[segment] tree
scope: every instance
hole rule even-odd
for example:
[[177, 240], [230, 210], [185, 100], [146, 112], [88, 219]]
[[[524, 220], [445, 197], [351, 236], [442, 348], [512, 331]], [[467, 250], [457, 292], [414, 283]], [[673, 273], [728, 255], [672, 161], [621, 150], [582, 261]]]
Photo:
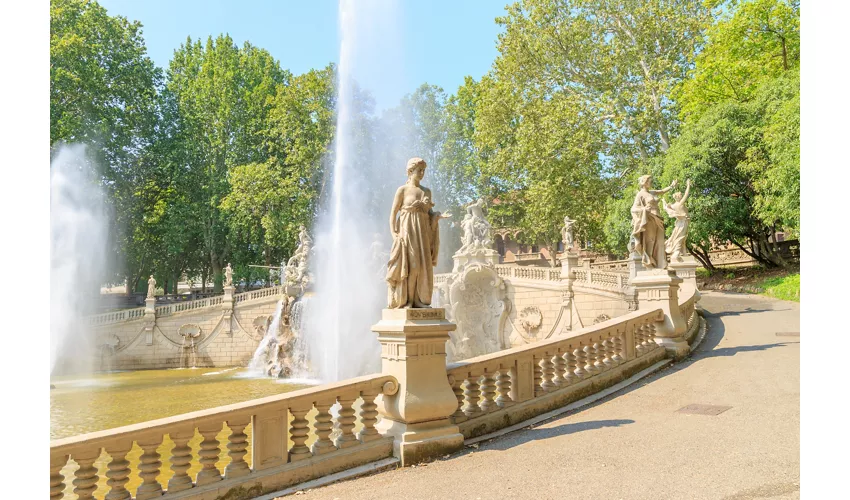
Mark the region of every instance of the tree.
[[220, 207], [230, 188], [228, 179], [231, 169], [238, 165], [263, 163], [269, 159], [271, 148], [266, 133], [269, 117], [278, 88], [289, 80], [289, 73], [281, 69], [268, 52], [246, 43], [242, 49], [237, 48], [229, 36], [222, 35], [214, 40], [210, 36], [204, 46], [189, 39], [176, 50], [168, 71], [167, 91], [174, 100], [178, 116], [176, 136], [181, 150], [179, 168], [184, 170], [179, 188], [188, 193], [191, 210], [199, 220], [204, 252], [209, 260], [217, 291], [221, 289], [222, 270], [231, 251], [227, 215]]
[[795, 0], [746, 0], [721, 3], [717, 21], [707, 29], [707, 44], [696, 57], [694, 66], [689, 75], [673, 93], [679, 102], [683, 117], [693, 116], [696, 120], [710, 107], [728, 99], [744, 102], [751, 100], [763, 83], [790, 71], [799, 71], [800, 57], [800, 15], [799, 2]]

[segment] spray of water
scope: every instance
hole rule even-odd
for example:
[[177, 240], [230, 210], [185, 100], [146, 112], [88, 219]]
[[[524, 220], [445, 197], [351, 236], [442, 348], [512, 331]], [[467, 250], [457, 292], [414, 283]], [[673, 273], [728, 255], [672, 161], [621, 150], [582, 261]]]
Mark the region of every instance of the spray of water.
[[104, 276], [107, 239], [107, 220], [102, 193], [95, 181], [94, 166], [83, 145], [59, 146], [51, 164], [50, 187], [51, 191], [50, 208], [51, 235], [50, 314], [50, 374], [58, 371], [79, 373], [92, 372], [93, 366], [94, 343], [81, 318], [90, 311], [86, 309], [96, 302]]
[[[380, 369], [380, 346], [370, 326], [378, 320], [386, 299], [386, 284], [377, 276], [373, 264], [374, 240], [390, 241], [386, 219], [392, 194], [385, 162], [378, 161], [377, 153], [364, 138], [363, 97], [355, 83], [355, 77], [368, 85], [368, 77], [400, 67], [387, 62], [396, 54], [398, 40], [393, 40], [398, 7], [392, 2], [359, 2], [340, 0], [340, 56], [337, 78], [337, 123], [331, 191], [326, 211], [318, 219], [314, 232], [316, 236], [316, 257], [313, 262], [316, 298], [304, 312], [304, 337], [308, 344], [310, 370], [315, 377], [327, 382], [376, 372]], [[395, 165], [397, 177], [403, 182], [404, 165]]]

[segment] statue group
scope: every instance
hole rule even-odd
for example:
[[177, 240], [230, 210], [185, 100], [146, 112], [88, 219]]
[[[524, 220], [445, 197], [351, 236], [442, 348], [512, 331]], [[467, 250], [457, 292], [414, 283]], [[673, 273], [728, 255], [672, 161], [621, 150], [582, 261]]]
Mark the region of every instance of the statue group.
[[486, 219], [484, 212], [484, 199], [479, 199], [466, 207], [467, 213], [461, 223], [461, 228], [463, 232], [461, 248], [455, 253], [459, 254], [468, 253], [478, 250], [490, 249], [492, 245], [491, 226]]
[[632, 242], [630, 250], [639, 256], [643, 265], [646, 269], [665, 269], [668, 263], [667, 258], [667, 253], [671, 253], [671, 260], [682, 262], [682, 256], [687, 254], [686, 241], [689, 218], [687, 208], [685, 204], [690, 193], [691, 183], [688, 179], [686, 190], [684, 195], [678, 192], [674, 194], [674, 203], [667, 205], [662, 199], [662, 205], [669, 216], [676, 219], [674, 230], [669, 240], [665, 242], [665, 227], [658, 206], [658, 200], [657, 196], [665, 194], [676, 187], [677, 181], [673, 181], [670, 186], [659, 190], [652, 190], [652, 176], [644, 175], [638, 179], [639, 188], [631, 209], [632, 219], [632, 230], [631, 234]]
[[309, 270], [309, 261], [312, 250], [313, 242], [305, 227], [302, 225], [299, 230], [299, 244], [294, 253], [288, 261], [284, 269], [284, 279], [287, 286], [299, 287], [306, 288], [312, 281], [312, 276]]

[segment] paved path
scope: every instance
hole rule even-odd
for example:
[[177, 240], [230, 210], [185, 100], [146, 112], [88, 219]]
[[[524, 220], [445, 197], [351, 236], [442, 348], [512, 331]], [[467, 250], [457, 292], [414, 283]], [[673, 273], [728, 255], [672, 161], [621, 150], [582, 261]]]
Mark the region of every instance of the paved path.
[[[800, 375], [799, 337], [777, 336], [776, 332], [800, 332], [799, 305], [758, 296], [705, 291], [702, 301], [710, 331], [691, 359], [660, 372], [592, 406], [531, 428], [509, 434], [424, 466], [394, 470], [318, 488], [298, 496], [303, 499], [405, 499], [630, 499], [799, 499], [799, 469]], [[732, 406], [717, 416], [676, 413], [678, 409], [693, 403]]]

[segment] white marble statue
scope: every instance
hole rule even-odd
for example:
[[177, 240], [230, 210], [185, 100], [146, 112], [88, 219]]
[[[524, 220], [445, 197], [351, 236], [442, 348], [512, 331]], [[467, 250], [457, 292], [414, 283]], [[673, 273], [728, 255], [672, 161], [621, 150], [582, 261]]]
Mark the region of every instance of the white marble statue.
[[640, 255], [643, 266], [648, 269], [663, 269], [667, 267], [664, 224], [658, 209], [658, 200], [655, 196], [668, 192], [676, 186], [677, 181], [673, 181], [670, 186], [661, 190], [652, 190], [652, 179], [650, 175], [645, 175], [640, 177], [638, 181], [639, 187], [631, 210], [632, 218], [632, 236], [635, 242], [633, 251]]
[[567, 215], [564, 218], [564, 225], [561, 232], [564, 245], [564, 252], [568, 252], [572, 250], [574, 243], [574, 238], [573, 227], [575, 220], [570, 219]]
[[461, 223], [461, 227], [463, 231], [462, 242], [462, 246], [456, 253], [456, 255], [467, 253], [477, 250], [486, 249], [490, 249], [492, 245], [491, 226], [484, 213], [484, 200], [480, 199], [467, 206], [467, 213]]
[[309, 270], [309, 261], [312, 249], [312, 240], [303, 224], [299, 231], [299, 244], [294, 253], [288, 261], [284, 271], [286, 285], [306, 287], [312, 280]]
[[386, 275], [388, 286], [388, 308], [430, 308], [433, 291], [433, 268], [437, 263], [439, 244], [439, 220], [451, 216], [433, 210], [434, 205], [431, 190], [420, 184], [427, 166], [425, 161], [420, 158], [411, 158], [407, 164], [408, 181], [396, 191], [391, 210], [389, 223], [393, 239]]
[[233, 282], [232, 277], [233, 279], [233, 271], [230, 263], [228, 263], [225, 269], [225, 279], [224, 286], [232, 286]]
[[662, 198], [662, 206], [669, 217], [676, 219], [673, 231], [666, 243], [666, 252], [670, 254], [670, 260], [679, 262], [683, 261], [682, 255], [687, 255], [686, 243], [689, 220], [689, 216], [686, 202], [689, 196], [691, 182], [689, 178], [686, 182], [686, 189], [684, 195], [680, 192], [673, 193], [673, 197], [675, 201], [668, 206]]
[[153, 275], [150, 275], [148, 282], [147, 298], [154, 298], [155, 296], [156, 282]]

